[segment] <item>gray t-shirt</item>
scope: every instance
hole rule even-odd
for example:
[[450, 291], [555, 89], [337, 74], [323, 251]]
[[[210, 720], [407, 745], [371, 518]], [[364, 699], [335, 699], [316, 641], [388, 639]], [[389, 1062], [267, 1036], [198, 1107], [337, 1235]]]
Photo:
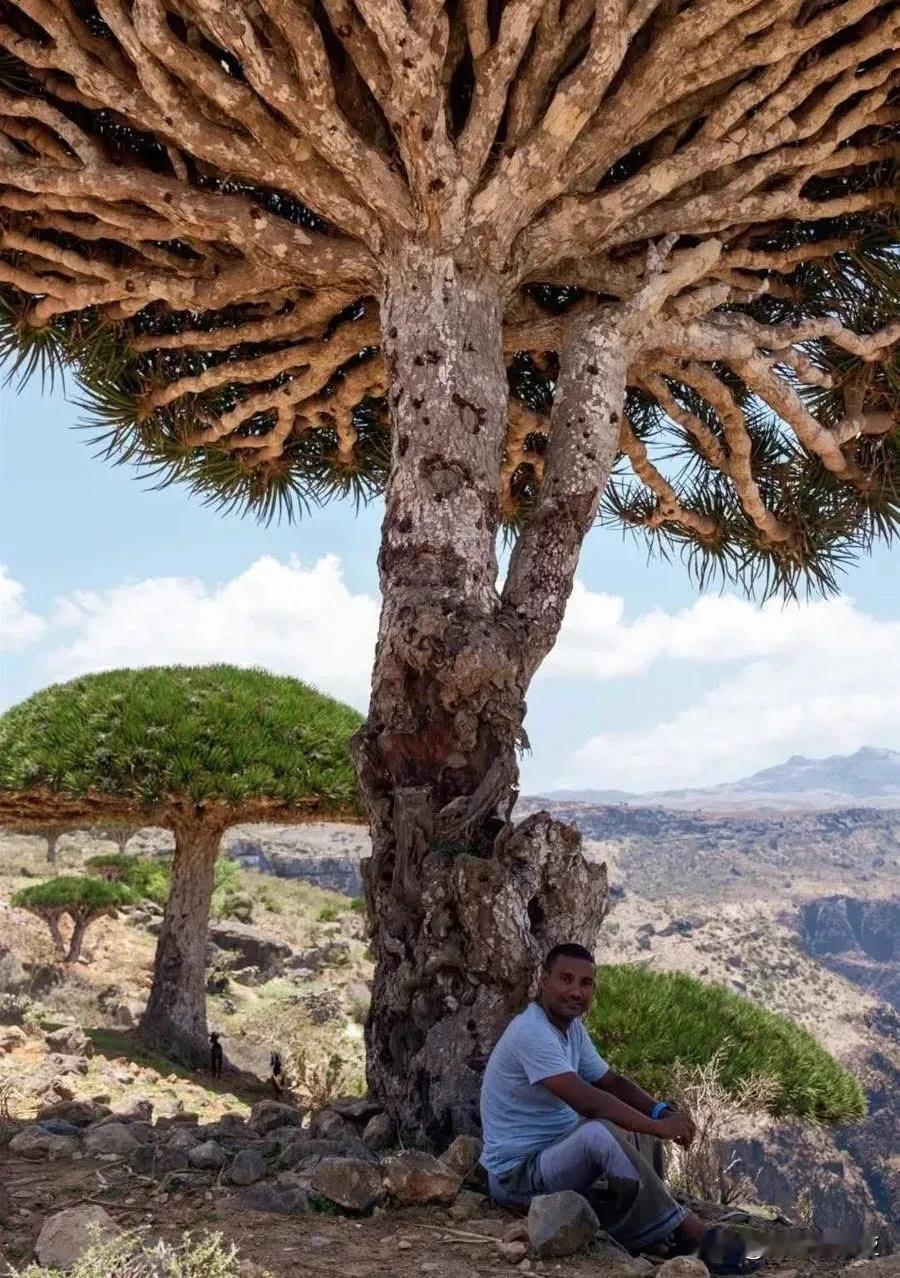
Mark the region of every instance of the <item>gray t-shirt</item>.
[[498, 1176], [515, 1169], [525, 1158], [558, 1140], [581, 1121], [578, 1113], [540, 1084], [542, 1079], [573, 1072], [589, 1083], [599, 1081], [610, 1067], [597, 1052], [580, 1020], [573, 1020], [565, 1034], [554, 1026], [539, 1004], [533, 1003], [511, 1021], [493, 1049], [485, 1072], [481, 1093], [481, 1115], [484, 1145], [481, 1162], [487, 1171]]

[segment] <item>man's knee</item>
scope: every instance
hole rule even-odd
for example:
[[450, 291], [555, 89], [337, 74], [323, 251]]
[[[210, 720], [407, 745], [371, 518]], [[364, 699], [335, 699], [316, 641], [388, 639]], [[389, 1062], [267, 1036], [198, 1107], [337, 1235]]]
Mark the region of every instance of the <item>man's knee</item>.
[[598, 1172], [624, 1179], [638, 1179], [638, 1173], [616, 1136], [608, 1125], [598, 1120], [589, 1120], [579, 1129], [583, 1134], [583, 1139], [592, 1161], [596, 1165]]

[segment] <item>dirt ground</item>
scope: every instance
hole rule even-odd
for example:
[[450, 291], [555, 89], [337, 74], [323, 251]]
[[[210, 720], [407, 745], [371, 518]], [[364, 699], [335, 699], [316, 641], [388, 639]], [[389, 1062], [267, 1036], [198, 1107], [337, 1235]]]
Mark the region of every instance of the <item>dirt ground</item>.
[[[442, 1208], [390, 1209], [361, 1220], [318, 1212], [290, 1217], [247, 1210], [225, 1185], [200, 1192], [190, 1189], [160, 1192], [160, 1186], [113, 1163], [89, 1159], [72, 1162], [34, 1162], [3, 1153], [1, 1181], [11, 1200], [15, 1225], [0, 1229], [0, 1253], [10, 1264], [25, 1265], [31, 1258], [34, 1241], [47, 1214], [86, 1202], [102, 1205], [122, 1229], [145, 1228], [151, 1237], [176, 1242], [184, 1232], [219, 1232], [238, 1247], [242, 1256], [279, 1278], [477, 1278], [518, 1273], [564, 1275], [568, 1278], [621, 1278], [623, 1270], [609, 1262], [587, 1257], [573, 1257], [558, 1261], [529, 1261], [513, 1267], [496, 1253], [496, 1241], [515, 1219], [510, 1213], [490, 1209], [473, 1221], [457, 1225]], [[842, 1272], [846, 1262], [781, 1262], [767, 1269], [768, 1278], [810, 1278]]]

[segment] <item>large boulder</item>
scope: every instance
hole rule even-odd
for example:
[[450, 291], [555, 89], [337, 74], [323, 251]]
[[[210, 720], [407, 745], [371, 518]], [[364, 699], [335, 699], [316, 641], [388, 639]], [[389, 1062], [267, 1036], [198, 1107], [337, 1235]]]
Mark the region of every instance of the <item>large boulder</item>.
[[369, 1213], [384, 1197], [384, 1186], [382, 1173], [378, 1165], [351, 1158], [327, 1158], [319, 1162], [310, 1179], [311, 1189], [345, 1209], [360, 1213]]
[[564, 1191], [537, 1196], [531, 1200], [527, 1221], [528, 1235], [531, 1248], [535, 1255], [544, 1258], [555, 1258], [567, 1256], [587, 1248], [600, 1231], [599, 1221], [589, 1203], [579, 1194], [573, 1191]]
[[31, 1126], [14, 1136], [8, 1146], [10, 1152], [28, 1159], [44, 1159], [71, 1158], [80, 1151], [80, 1143], [71, 1136], [58, 1135], [39, 1126]]
[[247, 924], [234, 920], [223, 920], [210, 923], [209, 940], [216, 946], [235, 956], [230, 965], [234, 970], [255, 967], [268, 979], [282, 974], [285, 962], [292, 954], [291, 947], [262, 931]]
[[66, 1271], [73, 1268], [82, 1255], [95, 1240], [108, 1240], [121, 1232], [106, 1211], [101, 1206], [86, 1204], [57, 1212], [46, 1220], [39, 1234], [35, 1247], [36, 1256], [41, 1265], [47, 1268]]
[[383, 1164], [387, 1189], [390, 1197], [400, 1205], [426, 1204], [447, 1205], [453, 1202], [461, 1187], [462, 1177], [450, 1167], [431, 1155], [417, 1151], [409, 1150], [388, 1157]]

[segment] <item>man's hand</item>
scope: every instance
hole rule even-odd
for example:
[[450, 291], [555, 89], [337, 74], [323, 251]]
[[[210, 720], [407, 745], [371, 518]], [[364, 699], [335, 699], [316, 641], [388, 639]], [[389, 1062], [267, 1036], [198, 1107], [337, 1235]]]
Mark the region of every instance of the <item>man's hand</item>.
[[696, 1137], [696, 1127], [692, 1119], [687, 1115], [676, 1112], [670, 1112], [655, 1122], [655, 1133], [660, 1139], [674, 1141], [684, 1148], [688, 1148]]

